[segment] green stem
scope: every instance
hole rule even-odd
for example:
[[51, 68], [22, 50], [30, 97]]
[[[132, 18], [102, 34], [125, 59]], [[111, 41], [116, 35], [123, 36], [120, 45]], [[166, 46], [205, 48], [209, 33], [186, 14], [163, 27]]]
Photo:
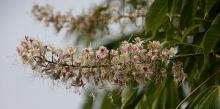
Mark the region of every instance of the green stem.
[[177, 109], [179, 109], [184, 102], [189, 98], [192, 96], [190, 95], [192, 95], [201, 87], [207, 82], [217, 75], [218, 74], [220, 73], [218, 72], [217, 72], [213, 74], [208, 78], [204, 81], [198, 86], [187, 96], [180, 102], [176, 108]]
[[173, 59], [182, 58], [186, 57], [195, 56], [203, 56], [205, 54], [203, 53], [192, 53], [194, 54], [189, 54], [181, 55], [177, 55], [174, 57], [170, 59]]
[[185, 45], [194, 47], [202, 49], [203, 48], [199, 46], [194, 44], [184, 43], [177, 43], [177, 45]]
[[[211, 21], [206, 19], [203, 19], [199, 17], [195, 17], [194, 20], [198, 21], [202, 21], [206, 22], [211, 23]], [[180, 18], [182, 16], [179, 14], [174, 14], [176, 15], [167, 16], [170, 17], [176, 17]]]

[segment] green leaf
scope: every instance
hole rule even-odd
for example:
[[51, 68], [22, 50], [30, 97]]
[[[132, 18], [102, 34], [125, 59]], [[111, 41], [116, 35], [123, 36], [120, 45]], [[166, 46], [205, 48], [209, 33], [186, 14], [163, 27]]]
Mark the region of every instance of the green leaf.
[[84, 99], [84, 101], [82, 105], [82, 109], [92, 109], [93, 103], [93, 99], [90, 95], [89, 97], [90, 90], [89, 92], [85, 93], [86, 95]]
[[121, 109], [134, 109], [138, 103], [139, 103], [141, 99], [144, 94], [144, 88], [141, 88], [139, 91], [137, 88], [135, 89], [131, 87], [129, 88], [128, 86], [128, 88], [123, 90], [122, 95], [122, 104]]
[[218, 109], [220, 108], [219, 101], [219, 88], [217, 87], [206, 87], [208, 86], [204, 87], [198, 92], [201, 92], [197, 94], [193, 97], [192, 98], [189, 102], [188, 108], [186, 109]]
[[103, 99], [101, 105], [101, 109], [113, 109], [115, 107], [113, 103], [112, 103], [110, 98], [109, 98], [107, 93], [106, 92], [103, 96]]
[[112, 97], [112, 101], [116, 108], [117, 107], [121, 107], [121, 97], [122, 99], [121, 94], [121, 90], [116, 89], [111, 92]]
[[211, 65], [210, 65], [211, 63], [209, 59], [209, 54], [214, 48], [217, 44], [220, 38], [220, 14], [218, 14], [213, 21], [210, 27], [205, 34], [203, 39], [201, 45], [204, 50], [204, 62], [201, 72], [202, 70], [202, 74], [205, 74], [208, 70], [209, 68], [210, 70]]
[[172, 8], [173, 2], [177, 0], [168, 0], [168, 12], [170, 12]]
[[211, 107], [213, 109], [219, 109], [220, 107], [220, 87], [217, 87], [217, 89], [215, 93], [214, 94], [214, 98], [212, 102]]
[[219, 32], [220, 26], [220, 14], [218, 14], [214, 19], [212, 22], [211, 26], [209, 28], [205, 34], [203, 39], [201, 45], [204, 50], [204, 64], [202, 69], [202, 73], [206, 74], [207, 70], [213, 65], [210, 64], [213, 64], [213, 61], [210, 61], [209, 57], [210, 57], [211, 54], [210, 54], [214, 49], [218, 43], [220, 38], [220, 30]]
[[166, 15], [167, 15], [168, 9], [168, 4], [167, 0], [155, 0], [147, 12], [145, 18], [145, 29], [146, 33], [151, 32], [152, 32], [153, 37], [154, 37], [158, 28], [159, 27], [160, 27], [163, 22]]
[[182, 43], [188, 35], [194, 30], [199, 27], [201, 27], [201, 24], [195, 24], [197, 25], [190, 26], [184, 33], [182, 39]]
[[179, 4], [183, 2], [180, 0], [168, 0], [168, 10], [170, 21], [172, 20], [173, 15], [177, 14], [178, 12], [177, 13], [178, 9], [179, 5], [180, 5], [182, 4]]
[[198, 94], [193, 96], [192, 98], [194, 99], [189, 100], [189, 102], [188, 109], [195, 108], [196, 106], [196, 104], [197, 106], [202, 97], [205, 97], [203, 96], [207, 94], [211, 91], [213, 91], [207, 88], [202, 88], [204, 89], [200, 90]]
[[183, 8], [181, 12], [180, 21], [180, 25], [183, 30], [185, 27], [189, 27], [189, 26], [193, 25], [195, 15], [197, 7], [198, 1], [199, 0], [185, 0], [183, 6]]
[[220, 14], [218, 14], [213, 21], [210, 27], [205, 34], [201, 44], [202, 48], [204, 48], [204, 50], [205, 54], [209, 54], [212, 49], [214, 49], [214, 48], [218, 42], [220, 38]]
[[207, 17], [209, 12], [212, 8], [218, 1], [219, 0], [206, 0], [205, 3], [206, 4], [205, 9], [205, 17]]

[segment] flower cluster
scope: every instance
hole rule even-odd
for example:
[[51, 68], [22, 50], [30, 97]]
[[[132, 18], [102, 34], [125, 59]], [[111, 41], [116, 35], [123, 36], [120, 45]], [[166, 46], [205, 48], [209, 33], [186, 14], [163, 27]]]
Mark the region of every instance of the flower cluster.
[[172, 70], [172, 74], [174, 75], [174, 80], [179, 83], [184, 79], [184, 72], [183, 74], [181, 63], [176, 63], [171, 60], [174, 56], [173, 49], [162, 48], [159, 41], [147, 42], [147, 48], [148, 49], [144, 49], [144, 45], [146, 42], [142, 41], [138, 36], [132, 43], [126, 41], [122, 42], [119, 48], [115, 50], [108, 50], [106, 47], [102, 46], [97, 50], [94, 50], [90, 47], [84, 48], [81, 52], [77, 51], [75, 47], [69, 46], [66, 50], [62, 50], [51, 45], [47, 45], [37, 40], [33, 39], [29, 37], [25, 37], [17, 48], [17, 51], [24, 63], [30, 64], [33, 70], [36, 70], [49, 77], [55, 80], [64, 80], [72, 86], [79, 87], [83, 87], [88, 84], [91, 84], [103, 88], [106, 84], [110, 84], [121, 88], [127, 85], [131, 81], [135, 81], [139, 83], [139, 84], [143, 84], [148, 81], [154, 81], [158, 83], [166, 79], [168, 70]]
[[174, 63], [172, 67], [173, 75], [174, 75], [174, 79], [176, 83], [179, 83], [185, 80], [186, 76], [187, 75], [183, 72], [182, 63], [180, 62], [176, 62], [178, 63]]
[[[37, 20], [44, 23], [48, 27], [51, 23], [55, 28], [58, 33], [62, 28], [66, 29], [68, 33], [71, 33], [77, 31], [83, 36], [88, 36], [93, 38], [98, 34], [103, 34], [100, 36], [108, 35], [109, 33], [109, 29], [110, 29], [108, 25], [113, 22], [118, 23], [119, 21], [120, 25], [125, 24], [132, 23], [136, 25], [136, 21], [138, 18], [142, 18], [145, 14], [145, 8], [142, 2], [141, 3], [137, 2], [137, 6], [132, 6], [137, 8], [134, 9], [130, 7], [129, 10], [133, 9], [132, 10], [132, 11], [127, 12], [123, 12], [123, 14], [119, 14], [119, 12], [125, 9], [121, 9], [123, 2], [127, 4], [125, 5], [131, 6], [129, 0], [120, 0], [118, 4], [117, 1], [110, 1], [106, 2], [109, 3], [106, 5], [105, 3], [99, 6], [96, 6], [95, 9], [89, 9], [90, 11], [88, 14], [77, 16], [72, 15], [71, 12], [62, 13], [58, 12], [55, 12], [52, 6], [48, 5], [48, 4], [44, 6], [39, 6], [38, 4], [34, 4], [32, 8], [32, 13]], [[128, 23], [122, 23], [121, 21], [125, 22], [126, 21]]]
[[[58, 12], [54, 12], [53, 7], [49, 5], [48, 4], [44, 6], [39, 6], [38, 4], [34, 4], [32, 8], [32, 13], [37, 20], [42, 22], [47, 26], [51, 25], [52, 23], [58, 33], [62, 28], [64, 28], [69, 32], [73, 32], [78, 29], [79, 30], [83, 30], [80, 32], [84, 32], [81, 34], [88, 35], [94, 35], [96, 31], [93, 29], [98, 27], [98, 25], [105, 25], [107, 24], [107, 20], [109, 16], [107, 11], [105, 7], [100, 7], [99, 11], [100, 15], [96, 15], [96, 13], [94, 12], [90, 13], [90, 15], [86, 16], [73, 16], [71, 13], [71, 12], [62, 13]], [[96, 22], [98, 24], [96, 24], [92, 22]]]

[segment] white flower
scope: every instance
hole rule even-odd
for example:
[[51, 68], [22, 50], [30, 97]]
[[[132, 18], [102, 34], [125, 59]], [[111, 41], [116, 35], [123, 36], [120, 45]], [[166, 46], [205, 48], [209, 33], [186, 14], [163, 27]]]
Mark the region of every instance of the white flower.
[[69, 47], [68, 48], [68, 53], [70, 54], [74, 54], [76, 52], [76, 48], [71, 46]]
[[108, 56], [108, 52], [109, 52], [107, 48], [103, 46], [99, 47], [99, 49], [96, 53], [96, 54], [104, 56], [102, 57], [104, 58], [107, 54]]
[[53, 53], [58, 56], [60, 56], [62, 53], [63, 52], [62, 49], [57, 48], [55, 49], [54, 49]]
[[118, 50], [113, 50], [113, 48], [110, 52], [111, 55], [114, 56], [118, 55]]
[[55, 51], [53, 50], [57, 49], [52, 45], [50, 45], [52, 44], [48, 45], [48, 49], [53, 52]]
[[92, 48], [90, 47], [86, 48], [84, 48], [82, 54], [88, 57], [92, 56], [94, 54]]
[[132, 62], [135, 63], [140, 63], [140, 57], [136, 55], [135, 54], [132, 58]]
[[168, 51], [168, 49], [164, 49], [161, 53], [160, 57], [162, 61], [166, 61], [170, 59], [170, 58], [174, 56], [173, 48], [169, 49]]
[[140, 37], [137, 37], [134, 39], [135, 43], [142, 43], [144, 41], [141, 41]]
[[27, 57], [28, 56], [30, 58], [31, 58], [38, 55], [37, 51], [35, 49], [31, 49], [29, 50], [28, 51]]
[[118, 56], [114, 56], [111, 60], [111, 64], [114, 65], [119, 64], [120, 63], [119, 58]]
[[132, 50], [132, 44], [127, 42], [128, 41], [124, 41], [121, 46], [122, 52], [131, 52]]
[[151, 60], [156, 60], [158, 57], [158, 50], [157, 49], [155, 50], [151, 50], [148, 52], [148, 56], [149, 56]]
[[173, 73], [174, 79], [176, 82], [177, 83], [183, 82], [185, 80], [186, 76], [187, 75], [183, 72], [182, 63], [180, 62], [176, 62], [178, 63], [174, 63], [172, 67], [172, 71]]
[[16, 49], [19, 55], [21, 56], [22, 55], [24, 51], [24, 47], [20, 45], [16, 48]]
[[104, 58], [103, 57], [101, 54], [97, 54], [96, 57], [96, 61], [99, 61]]
[[83, 55], [79, 56], [78, 60], [79, 58], [79, 63], [84, 63], [86, 60], [86, 56]]
[[160, 48], [160, 46], [161, 46], [159, 41], [155, 41], [151, 42], [151, 40], [148, 45], [148, 49], [151, 50], [156, 50]]
[[98, 48], [100, 49], [97, 51], [96, 52], [96, 61], [98, 61], [102, 59], [103, 59], [108, 55], [109, 51], [106, 47], [102, 46]]
[[175, 50], [173, 47], [171, 47], [168, 52], [170, 58], [174, 57], [176, 51]]
[[164, 61], [168, 60], [170, 56], [169, 55], [169, 50], [168, 49], [164, 49], [161, 54], [160, 57], [162, 61]]
[[121, 61], [126, 63], [127, 62], [131, 61], [130, 60], [129, 54], [127, 53], [123, 53], [120, 57]]

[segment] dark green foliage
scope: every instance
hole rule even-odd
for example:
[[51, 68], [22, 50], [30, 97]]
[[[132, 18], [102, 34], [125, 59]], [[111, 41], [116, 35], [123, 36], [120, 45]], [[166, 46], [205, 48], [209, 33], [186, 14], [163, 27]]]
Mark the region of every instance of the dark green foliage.
[[158, 28], [162, 23], [163, 22], [168, 10], [168, 4], [167, 0], [155, 0], [153, 4], [151, 6], [147, 12], [146, 16], [145, 17], [145, 28], [146, 32], [152, 32], [154, 38], [156, 32]]
[[[184, 85], [179, 86], [171, 80], [173, 79], [172, 75], [169, 75], [168, 79], [158, 84], [147, 82], [144, 87], [133, 86], [125, 89], [121, 92], [121, 97], [117, 96], [112, 96], [114, 101], [118, 101], [117, 105], [111, 108], [118, 109], [118, 108], [125, 109], [180, 109], [181, 104], [187, 102], [186, 109], [220, 109], [220, 90], [219, 86], [220, 80], [220, 19], [220, 0], [155, 0], [147, 12], [145, 18], [145, 28], [142, 32], [131, 34], [135, 37], [138, 36], [145, 40], [160, 40], [163, 44], [164, 47], [169, 47], [174, 46], [178, 47], [178, 51], [177, 56], [179, 57], [173, 60], [183, 62], [184, 67], [184, 71], [187, 75], [186, 82], [185, 80]], [[130, 36], [125, 36], [118, 40], [105, 45], [109, 48], [117, 48], [122, 40], [128, 40]], [[106, 109], [110, 104], [105, 104], [102, 109]], [[185, 93], [186, 89], [189, 93]]]
[[219, 41], [220, 37], [220, 30], [219, 32], [220, 28], [220, 12], [215, 18], [212, 23], [210, 27], [205, 34], [202, 42], [202, 46], [204, 49], [204, 51], [207, 55], [213, 48], [214, 50], [214, 48]]
[[179, 14], [181, 14], [180, 17], [180, 23], [181, 29], [187, 28], [188, 27], [192, 25], [193, 25], [195, 16], [195, 13], [197, 9], [198, 0], [184, 0], [182, 4], [183, 4], [181, 13]]

